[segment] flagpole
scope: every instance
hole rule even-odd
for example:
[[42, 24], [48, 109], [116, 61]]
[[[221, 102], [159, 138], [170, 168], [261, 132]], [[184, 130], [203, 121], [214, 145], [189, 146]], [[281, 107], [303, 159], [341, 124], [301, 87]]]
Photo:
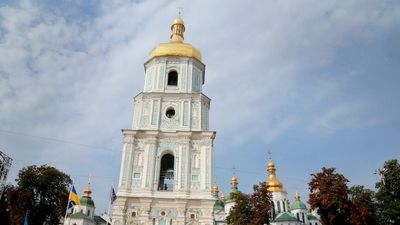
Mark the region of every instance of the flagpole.
[[70, 187], [70, 189], [68, 195], [68, 202], [66, 208], [64, 219], [64, 223], [65, 223], [68, 211], [68, 207], [70, 202], [70, 197], [69, 196], [72, 190], [73, 186], [73, 181]]

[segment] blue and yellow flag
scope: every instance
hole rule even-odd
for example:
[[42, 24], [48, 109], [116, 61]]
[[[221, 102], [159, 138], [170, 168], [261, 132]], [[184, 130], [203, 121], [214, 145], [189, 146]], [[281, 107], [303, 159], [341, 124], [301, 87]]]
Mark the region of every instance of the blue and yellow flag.
[[74, 187], [73, 185], [70, 193], [69, 196], [70, 203], [71, 202], [72, 202], [76, 205], [80, 205], [80, 200]]

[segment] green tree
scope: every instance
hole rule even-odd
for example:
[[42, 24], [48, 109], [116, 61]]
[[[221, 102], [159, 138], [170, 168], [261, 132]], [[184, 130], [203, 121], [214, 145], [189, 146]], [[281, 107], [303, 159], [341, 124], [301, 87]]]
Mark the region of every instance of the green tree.
[[365, 188], [361, 185], [359, 185], [350, 187], [350, 199], [352, 203], [351, 214], [351, 220], [354, 225], [376, 225], [376, 205], [374, 201], [374, 192], [370, 190]]
[[235, 205], [231, 210], [227, 218], [228, 224], [233, 225], [244, 225], [242, 224], [251, 225], [260, 225], [269, 224], [270, 215], [272, 198], [267, 186], [265, 182], [253, 186], [253, 192], [250, 196], [241, 192], [234, 193], [236, 198]]
[[232, 208], [227, 218], [227, 223], [231, 225], [237, 225], [250, 224], [251, 218], [251, 212], [252, 208], [250, 202], [250, 196], [239, 191], [236, 195], [236, 199], [235, 204]]
[[351, 203], [348, 197], [349, 191], [347, 184], [349, 182], [343, 175], [336, 172], [334, 168], [327, 168], [323, 167], [321, 172], [316, 173], [312, 174], [312, 178], [309, 184], [310, 195], [309, 196], [309, 203], [312, 210], [316, 209], [320, 217], [322, 225], [346, 225], [350, 224], [351, 216]]
[[28, 212], [30, 225], [41, 225], [45, 224], [54, 225], [58, 225], [60, 220], [64, 215], [68, 199], [68, 188], [72, 181], [69, 176], [53, 167], [44, 165], [39, 167], [35, 166], [28, 166], [19, 171], [17, 182], [17, 186], [10, 188], [7, 192], [7, 205], [9, 216], [10, 225], [21, 225], [26, 212]]
[[397, 160], [393, 159], [385, 162], [383, 168], [378, 170], [378, 174], [381, 176], [381, 180], [375, 184], [377, 189], [378, 189], [376, 195], [377, 202], [378, 208], [377, 206], [378, 223], [384, 225], [396, 224], [400, 224], [400, 166]]
[[268, 188], [267, 183], [263, 182], [258, 185], [254, 185], [253, 188], [254, 193], [250, 196], [251, 210], [252, 211], [251, 218], [251, 224], [254, 225], [260, 225], [269, 224], [270, 221], [272, 196], [270, 192], [268, 192]]

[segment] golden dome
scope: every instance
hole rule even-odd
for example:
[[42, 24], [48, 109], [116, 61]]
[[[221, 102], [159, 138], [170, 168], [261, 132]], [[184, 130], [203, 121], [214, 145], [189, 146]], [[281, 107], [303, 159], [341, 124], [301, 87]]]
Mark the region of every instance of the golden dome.
[[275, 164], [274, 164], [271, 159], [267, 166], [268, 168], [269, 175], [268, 178], [268, 183], [267, 181], [268, 187], [268, 191], [273, 192], [282, 192], [284, 191], [283, 184], [277, 179], [275, 171], [276, 171]]
[[84, 192], [84, 195], [82, 196], [90, 197], [90, 195], [92, 192], [89, 186], [85, 188], [83, 192]]
[[212, 189], [213, 194], [214, 196], [218, 196], [219, 190], [217, 184], [214, 184], [213, 188]]
[[230, 183], [232, 187], [236, 187], [238, 185], [238, 181], [236, 176], [234, 174], [231, 179], [231, 182]]
[[294, 198], [296, 200], [300, 200], [300, 196], [296, 190], [296, 192]]
[[222, 193], [220, 198], [224, 203], [225, 201], [225, 197], [224, 193]]
[[183, 42], [184, 38], [183, 34], [185, 31], [184, 21], [179, 17], [174, 20], [171, 26], [171, 30], [172, 32], [169, 43], [160, 43], [151, 51], [149, 56], [149, 60], [155, 57], [168, 56], [191, 57], [201, 61], [201, 52], [196, 48], [190, 44]]

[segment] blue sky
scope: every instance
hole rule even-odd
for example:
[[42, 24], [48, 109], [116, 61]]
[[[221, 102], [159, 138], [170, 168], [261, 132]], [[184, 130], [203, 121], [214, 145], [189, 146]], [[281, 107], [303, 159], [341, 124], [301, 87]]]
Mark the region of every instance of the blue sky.
[[217, 131], [214, 156], [214, 172], [221, 189], [228, 191], [233, 165], [237, 168], [240, 189], [249, 193], [252, 185], [266, 179], [267, 152], [272, 151], [278, 174], [291, 199], [296, 190], [307, 200], [309, 176], [323, 167], [335, 167], [351, 181], [350, 185], [360, 184], [372, 188], [378, 179], [373, 173], [388, 159], [400, 158], [400, 4], [396, 1], [317, 1], [313, 0], [295, 1], [222, 1], [40, 1], [0, 1], [0, 149], [14, 159], [8, 181], [14, 180], [18, 171], [25, 166], [47, 164], [59, 168], [72, 176], [78, 192], [83, 192], [89, 174], [93, 175], [93, 194], [98, 213], [106, 208], [110, 183], [117, 183], [122, 149], [120, 128], [131, 128], [133, 108], [133, 97], [142, 90], [144, 74], [143, 65], [153, 47], [158, 43], [168, 41], [170, 24], [176, 16], [176, 7], [184, 7], [183, 15], [186, 25], [185, 40], [201, 50], [206, 68], [206, 80], [203, 92], [212, 99], [210, 128]]

